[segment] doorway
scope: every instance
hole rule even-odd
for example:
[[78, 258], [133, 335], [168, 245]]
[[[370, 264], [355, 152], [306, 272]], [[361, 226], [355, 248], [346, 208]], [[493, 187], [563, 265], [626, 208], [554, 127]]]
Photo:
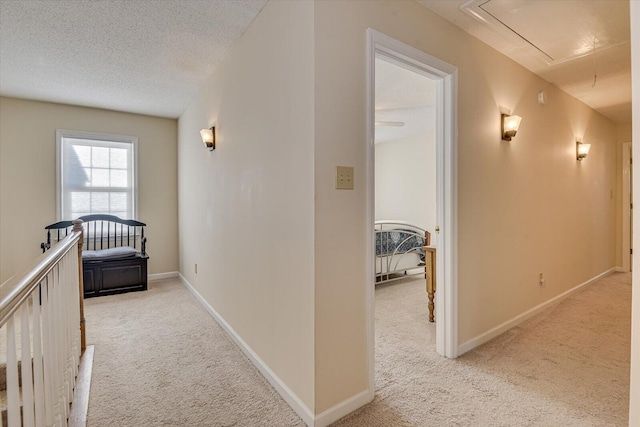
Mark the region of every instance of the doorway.
[[633, 249], [633, 194], [632, 181], [633, 177], [632, 164], [632, 143], [623, 143], [622, 146], [622, 271], [632, 271]]
[[424, 278], [427, 259], [424, 246], [436, 247], [436, 120], [437, 84], [434, 79], [408, 68], [389, 62], [383, 57], [375, 57], [375, 162], [374, 167], [375, 183], [376, 289], [393, 287], [409, 279]]
[[444, 357], [455, 358], [458, 350], [457, 335], [457, 169], [457, 107], [456, 103], [457, 77], [457, 69], [449, 64], [376, 31], [368, 29], [368, 72], [367, 76], [368, 90], [367, 126], [368, 131], [367, 148], [367, 194], [368, 204], [366, 225], [368, 229], [367, 256], [368, 277], [367, 290], [367, 308], [370, 390], [375, 390], [374, 368], [375, 364], [375, 297], [374, 293], [375, 273], [374, 229], [375, 221], [375, 88], [376, 58], [431, 79], [436, 87], [435, 113], [436, 121], [435, 143], [436, 185], [436, 228], [439, 232], [434, 240], [437, 244], [436, 268], [437, 286], [435, 302], [436, 330], [436, 352]]

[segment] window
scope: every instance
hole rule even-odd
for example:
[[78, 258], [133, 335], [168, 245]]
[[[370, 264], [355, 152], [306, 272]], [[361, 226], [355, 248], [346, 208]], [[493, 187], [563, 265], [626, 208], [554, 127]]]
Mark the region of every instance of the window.
[[57, 144], [57, 210], [58, 220], [69, 220], [91, 214], [111, 214], [126, 219], [135, 219], [137, 214], [137, 194], [136, 190], [137, 176], [136, 170], [137, 138], [133, 137], [58, 130], [56, 134]]

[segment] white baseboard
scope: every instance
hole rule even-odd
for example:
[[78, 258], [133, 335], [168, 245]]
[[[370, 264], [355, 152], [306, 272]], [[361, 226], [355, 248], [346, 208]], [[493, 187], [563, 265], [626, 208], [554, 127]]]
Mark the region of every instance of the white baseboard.
[[629, 270], [625, 270], [623, 267], [619, 266], [618, 266], [614, 268], [614, 271], [617, 272], [630, 272]]
[[158, 273], [152, 274], [148, 274], [148, 281], [162, 280], [163, 279], [177, 278], [179, 273], [177, 271], [174, 271], [170, 272]]
[[195, 297], [232, 339], [236, 344], [282, 397], [286, 402], [302, 419], [310, 427], [314, 427], [314, 416], [312, 412], [302, 401], [267, 365], [217, 312], [199, 293], [186, 279], [182, 274], [178, 273], [178, 276], [184, 285]]
[[315, 421], [315, 427], [325, 427], [347, 415], [359, 408], [369, 403], [373, 400], [372, 393], [368, 390], [366, 390], [326, 410], [316, 416]]
[[484, 333], [465, 342], [458, 347], [458, 356], [463, 354], [485, 343], [528, 319], [548, 308], [560, 302], [579, 290], [601, 278], [608, 275], [618, 270], [614, 267], [606, 271], [543, 303], [511, 319]]

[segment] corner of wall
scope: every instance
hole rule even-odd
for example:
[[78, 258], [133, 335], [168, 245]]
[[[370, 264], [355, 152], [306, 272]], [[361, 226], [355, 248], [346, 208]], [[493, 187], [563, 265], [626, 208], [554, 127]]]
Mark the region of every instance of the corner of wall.
[[258, 370], [262, 375], [268, 381], [287, 403], [302, 419], [309, 426], [314, 426], [314, 417], [312, 412], [305, 404], [286, 384], [253, 350], [242, 338], [224, 319], [206, 300], [182, 274], [178, 274], [182, 283], [192, 294], [240, 349]]

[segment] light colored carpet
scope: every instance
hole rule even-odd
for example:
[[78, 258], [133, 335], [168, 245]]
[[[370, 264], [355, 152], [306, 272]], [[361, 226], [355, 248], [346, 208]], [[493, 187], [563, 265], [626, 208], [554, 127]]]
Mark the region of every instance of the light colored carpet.
[[91, 427], [115, 426], [119, 427], [168, 426], [304, 426], [304, 424], [260, 374], [211, 317], [177, 279], [150, 282], [148, 291], [88, 299], [84, 302], [88, 344], [95, 344], [95, 350], [87, 425]]
[[[435, 326], [428, 322], [423, 279], [377, 287], [376, 295], [376, 400], [333, 425], [338, 426], [396, 427], [409, 426], [626, 426], [628, 405], [631, 275], [615, 273], [455, 361], [434, 354]], [[87, 426], [303, 426], [302, 422], [270, 386], [199, 304], [177, 280], [151, 282], [149, 291], [86, 300], [88, 343], [96, 346]]]
[[607, 277], [482, 346], [452, 361], [434, 354], [435, 326], [427, 322], [427, 302], [423, 280], [391, 284], [376, 290], [376, 397], [373, 403], [338, 422], [334, 426], [578, 426], [627, 426], [630, 352], [631, 274], [616, 274]]

